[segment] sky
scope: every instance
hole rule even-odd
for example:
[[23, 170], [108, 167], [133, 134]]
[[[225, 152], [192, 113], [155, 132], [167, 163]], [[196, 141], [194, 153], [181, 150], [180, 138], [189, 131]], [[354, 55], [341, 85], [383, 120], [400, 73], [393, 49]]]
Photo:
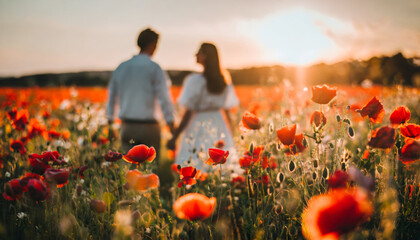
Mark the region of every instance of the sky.
[[213, 0], [209, 1], [199, 0], [61, 0], [0, 0], [0, 76], [18, 76], [39, 73], [102, 70], [113, 70], [122, 62], [139, 53], [136, 43], [139, 32], [149, 26], [160, 34], [159, 46], [153, 59], [165, 69], [200, 70], [195, 60], [195, 54], [202, 42], [212, 42], [218, 47], [222, 65], [227, 68], [238, 68], [279, 64], [289, 66], [306, 66], [322, 62], [329, 63], [350, 59], [358, 59], [363, 60], [375, 55], [392, 55], [400, 51], [407, 57], [420, 56], [420, 1], [416, 0], [317, 0]]

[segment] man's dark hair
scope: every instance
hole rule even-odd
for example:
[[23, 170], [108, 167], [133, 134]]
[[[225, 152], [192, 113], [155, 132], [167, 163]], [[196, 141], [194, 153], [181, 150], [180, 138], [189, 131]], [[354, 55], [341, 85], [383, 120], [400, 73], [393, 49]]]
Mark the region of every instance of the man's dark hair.
[[159, 35], [155, 32], [149, 28], [147, 28], [140, 33], [138, 37], [137, 44], [141, 49], [147, 48], [151, 43], [157, 42]]

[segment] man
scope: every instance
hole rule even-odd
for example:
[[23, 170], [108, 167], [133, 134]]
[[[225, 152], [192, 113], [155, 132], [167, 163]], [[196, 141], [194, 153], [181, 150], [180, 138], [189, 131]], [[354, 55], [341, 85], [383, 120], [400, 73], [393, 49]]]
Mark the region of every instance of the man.
[[111, 126], [115, 118], [116, 109], [116, 105], [119, 105], [119, 117], [122, 121], [121, 128], [121, 138], [123, 151], [127, 152], [133, 145], [144, 144], [150, 147], [153, 146], [159, 155], [161, 135], [160, 128], [157, 118], [157, 113], [158, 109], [157, 102], [159, 102], [164, 117], [172, 133], [173, 130], [173, 114], [174, 110], [169, 90], [170, 86], [170, 80], [158, 64], [151, 60], [156, 49], [159, 35], [149, 28], [141, 32], [139, 35], [137, 43], [140, 49], [140, 53], [129, 60], [120, 64], [117, 69], [113, 72], [108, 88], [109, 99], [107, 107], [107, 116], [109, 120], [110, 131], [109, 132], [111, 140], [113, 136]]

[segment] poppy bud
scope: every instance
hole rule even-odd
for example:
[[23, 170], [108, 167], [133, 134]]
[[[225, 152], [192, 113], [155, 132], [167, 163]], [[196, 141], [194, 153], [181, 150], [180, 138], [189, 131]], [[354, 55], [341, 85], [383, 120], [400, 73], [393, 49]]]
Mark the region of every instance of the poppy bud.
[[90, 202], [90, 206], [91, 210], [95, 211], [99, 213], [102, 213], [106, 211], [106, 205], [104, 201], [100, 200], [96, 200], [92, 199]]

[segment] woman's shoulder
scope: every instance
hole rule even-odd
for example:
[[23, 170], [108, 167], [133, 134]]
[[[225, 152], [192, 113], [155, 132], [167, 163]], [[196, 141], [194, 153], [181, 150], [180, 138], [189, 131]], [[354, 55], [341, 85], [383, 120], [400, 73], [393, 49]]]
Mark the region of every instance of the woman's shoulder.
[[185, 80], [188, 81], [205, 81], [205, 79], [202, 73], [193, 72], [186, 76]]
[[205, 84], [205, 80], [204, 76], [200, 73], [192, 73], [188, 75], [187, 75], [185, 79], [184, 80], [183, 85], [200, 85]]

